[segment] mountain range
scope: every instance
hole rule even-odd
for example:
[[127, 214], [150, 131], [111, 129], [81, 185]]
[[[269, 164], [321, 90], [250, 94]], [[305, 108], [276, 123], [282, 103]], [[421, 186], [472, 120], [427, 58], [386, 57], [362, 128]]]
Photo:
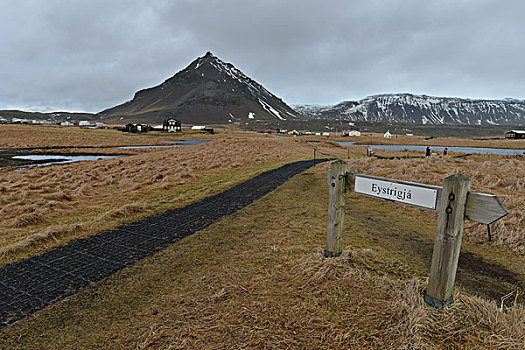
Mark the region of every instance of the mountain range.
[[386, 94], [370, 96], [358, 101], [345, 101], [332, 106], [299, 105], [294, 107], [298, 113], [309, 118], [346, 120], [353, 121], [381, 122], [426, 125], [525, 125], [525, 101], [512, 99], [498, 100], [479, 100], [444, 97], [437, 97], [404, 93], [405, 94]]
[[203, 57], [199, 57], [173, 76], [157, 86], [136, 92], [133, 99], [122, 104], [105, 110], [97, 114], [97, 118], [125, 122], [160, 122], [167, 118], [173, 117], [185, 123], [201, 124], [238, 122], [252, 120], [271, 120], [304, 119], [288, 105], [261, 85], [247, 76], [231, 64], [224, 62], [215, 56], [211, 52], [207, 52]]

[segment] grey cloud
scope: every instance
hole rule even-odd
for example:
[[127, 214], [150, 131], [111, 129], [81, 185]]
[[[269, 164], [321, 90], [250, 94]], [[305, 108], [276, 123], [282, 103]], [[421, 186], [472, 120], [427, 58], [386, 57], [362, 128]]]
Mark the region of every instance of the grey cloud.
[[223, 1], [56, 1], [9, 2], [0, 26], [0, 109], [17, 106], [42, 110], [83, 110], [95, 112], [130, 99], [136, 90], [158, 84], [186, 66], [190, 61], [210, 50], [220, 58], [233, 64], [289, 103], [334, 103], [347, 99], [359, 99], [371, 94], [390, 92], [409, 92], [433, 95], [484, 98], [523, 97], [525, 66], [521, 63], [525, 48], [519, 43], [525, 32], [521, 15], [525, 10], [525, 4], [509, 1], [452, 1], [446, 0], [427, 2], [413, 0], [367, 1]]

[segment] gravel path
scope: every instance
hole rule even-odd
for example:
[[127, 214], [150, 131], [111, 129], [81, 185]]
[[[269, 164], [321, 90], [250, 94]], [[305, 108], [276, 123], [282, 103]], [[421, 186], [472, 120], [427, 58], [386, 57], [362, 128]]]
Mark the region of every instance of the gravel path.
[[[299, 161], [264, 173], [226, 191], [181, 208], [170, 210], [89, 238], [80, 239], [42, 254], [17, 263], [8, 265], [0, 269], [0, 329], [77, 292], [81, 288], [101, 280], [165, 248], [169, 245], [208, 226], [223, 217], [237, 211], [274, 190], [293, 176], [313, 166], [313, 161]], [[324, 159], [317, 162], [328, 161]]]

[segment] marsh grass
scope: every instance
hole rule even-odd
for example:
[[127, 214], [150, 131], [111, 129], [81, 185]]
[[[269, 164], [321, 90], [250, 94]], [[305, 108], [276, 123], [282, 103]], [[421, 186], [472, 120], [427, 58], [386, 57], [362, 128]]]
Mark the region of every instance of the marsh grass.
[[[190, 192], [183, 198], [176, 193], [187, 193], [183, 188], [200, 183], [209, 185], [221, 180], [212, 191], [220, 191], [269, 167], [274, 167], [286, 161], [303, 158], [310, 153], [302, 144], [283, 139], [263, 138], [256, 136], [235, 138], [227, 137], [198, 146], [166, 148], [154, 151], [148, 150], [126, 158], [102, 160], [95, 162], [82, 162], [51, 167], [31, 168], [18, 172], [7, 169], [0, 170], [0, 181], [2, 188], [0, 194], [0, 253], [0, 265], [24, 257], [24, 249], [28, 248], [27, 255], [76, 238], [95, 233], [97, 229], [102, 230], [166, 209], [179, 206], [202, 197], [198, 193]], [[45, 239], [49, 227], [74, 225], [82, 224], [82, 230], [63, 230], [52, 240]], [[169, 193], [179, 199], [167, 202], [162, 206], [154, 204]], [[204, 195], [211, 190], [198, 186]], [[230, 178], [224, 176], [228, 174], [233, 174]]]
[[[518, 160], [511, 157], [478, 157], [474, 159], [457, 159], [441, 156], [418, 159], [406, 159], [388, 160], [372, 158], [353, 159], [349, 163], [349, 171], [365, 174], [442, 186], [444, 178], [455, 173], [461, 173], [471, 179], [471, 191], [496, 194], [511, 213], [491, 226], [496, 240], [491, 244], [503, 246], [521, 253], [525, 253], [525, 194], [525, 166], [522, 160]], [[487, 227], [481, 224], [467, 221], [464, 233], [467, 240], [482, 242], [487, 242]]]
[[[82, 129], [75, 127], [43, 126], [21, 125], [5, 125], [1, 124], [0, 129], [2, 136], [0, 140], [0, 148], [18, 148], [73, 147], [105, 147], [162, 144], [160, 140], [177, 140], [183, 137], [187, 139], [202, 138], [204, 135], [190, 132], [178, 133], [175, 135], [170, 133], [152, 132], [145, 134], [132, 134], [110, 129]], [[205, 135], [207, 139], [214, 139], [215, 135]]]
[[[323, 254], [325, 235], [327, 193], [325, 185], [326, 167], [321, 166], [296, 176], [274, 192], [238, 212], [183, 240], [138, 265], [100, 283], [96, 286], [47, 309], [0, 332], [3, 342], [0, 347], [15, 349], [65, 348], [198, 349], [402, 349], [500, 348], [519, 349], [525, 347], [525, 309], [519, 304], [501, 308], [496, 302], [469, 295], [456, 288], [454, 304], [440, 312], [424, 304], [422, 294], [427, 282], [414, 271], [420, 270], [411, 257], [392, 254], [370, 241], [363, 247], [362, 237], [382, 231], [385, 227], [365, 216], [352, 218], [353, 235], [345, 236], [346, 247], [340, 258], [324, 259]], [[394, 219], [407, 228], [416, 225], [411, 215], [402, 215], [387, 208], [381, 212], [386, 221]], [[369, 202], [351, 201], [355, 211]], [[365, 226], [370, 232], [362, 232]]]

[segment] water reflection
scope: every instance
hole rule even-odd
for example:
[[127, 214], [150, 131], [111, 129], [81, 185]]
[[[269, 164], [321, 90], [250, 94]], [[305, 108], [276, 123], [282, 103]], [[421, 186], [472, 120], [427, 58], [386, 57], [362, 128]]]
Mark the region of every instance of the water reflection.
[[11, 157], [11, 159], [16, 160], [22, 160], [35, 162], [33, 164], [29, 164], [29, 166], [45, 166], [59, 163], [61, 164], [65, 163], [69, 163], [81, 161], [93, 161], [101, 159], [108, 159], [120, 157], [123, 155], [64, 155], [51, 154], [47, 155], [20, 155]]

